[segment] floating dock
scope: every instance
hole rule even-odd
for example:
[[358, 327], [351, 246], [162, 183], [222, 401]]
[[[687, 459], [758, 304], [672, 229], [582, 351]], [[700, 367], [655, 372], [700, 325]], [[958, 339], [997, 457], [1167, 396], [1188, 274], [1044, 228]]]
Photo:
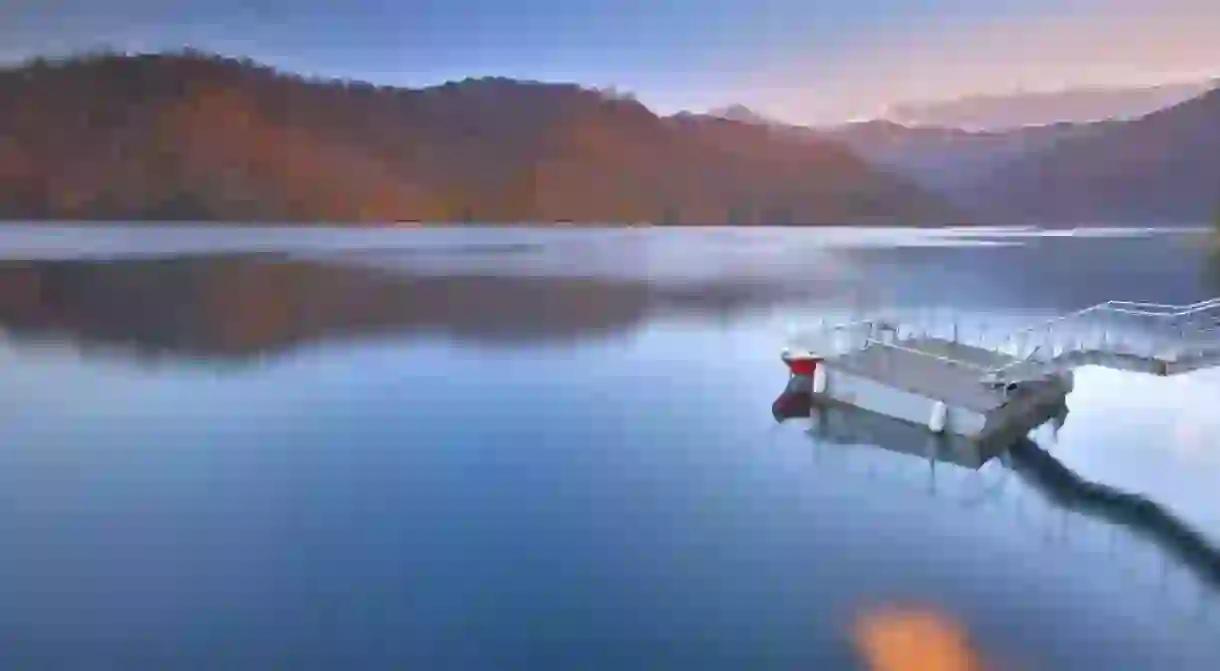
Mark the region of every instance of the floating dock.
[[[999, 435], [977, 439], [951, 433], [935, 434], [912, 422], [904, 421], [826, 398], [815, 399], [807, 389], [802, 391], [798, 384], [789, 386], [773, 404], [773, 413], [778, 423], [798, 418], [810, 420], [809, 433], [825, 444], [875, 446], [890, 451], [974, 470], [979, 468], [1014, 444], [1014, 439]], [[1065, 402], [1048, 409], [1051, 423], [1056, 429], [1062, 426], [1069, 412]]]
[[1071, 371], [1006, 385], [985, 384], [983, 377], [987, 371], [1020, 361], [1016, 358], [990, 350], [936, 338], [916, 338], [877, 344], [818, 361], [812, 375], [792, 375], [790, 389], [807, 388], [817, 401], [843, 404], [884, 416], [928, 427], [933, 433], [949, 433], [980, 442], [1004, 444], [1012, 441], [1053, 417], [1072, 389], [1074, 379]]
[[[921, 333], [894, 320], [876, 319], [820, 327], [795, 348], [784, 348], [783, 359], [790, 369], [789, 392], [809, 394], [817, 403], [845, 405], [925, 427], [934, 434], [949, 434], [982, 443], [1007, 445], [1055, 416], [1074, 387], [1074, 368], [1093, 365], [1166, 376], [1220, 364], [1220, 302], [1219, 298], [1184, 307], [1112, 301], [1021, 329], [991, 344], [964, 342], [956, 337], [944, 338]], [[1105, 329], [1096, 328], [1099, 316], [1109, 319]], [[1113, 325], [1116, 316], [1128, 323]]]

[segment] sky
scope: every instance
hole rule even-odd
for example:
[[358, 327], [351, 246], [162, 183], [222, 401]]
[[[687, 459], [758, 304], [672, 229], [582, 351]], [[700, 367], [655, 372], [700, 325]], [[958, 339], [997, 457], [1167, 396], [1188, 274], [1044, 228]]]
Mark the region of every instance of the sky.
[[496, 75], [551, 81], [570, 81], [631, 91], [660, 113], [705, 109], [738, 103], [775, 118], [796, 123], [821, 123], [878, 116], [888, 104], [959, 97], [963, 95], [1088, 86], [1139, 86], [1220, 76], [1220, 3], [1216, 0], [348, 0], [344, 2], [309, 0], [0, 0], [0, 61], [107, 46], [138, 52], [188, 46], [254, 59], [294, 71], [412, 87], [471, 76]]

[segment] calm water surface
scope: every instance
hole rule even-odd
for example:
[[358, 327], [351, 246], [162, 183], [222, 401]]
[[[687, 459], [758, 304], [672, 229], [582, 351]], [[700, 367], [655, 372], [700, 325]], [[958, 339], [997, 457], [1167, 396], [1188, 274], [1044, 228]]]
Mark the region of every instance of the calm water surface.
[[818, 231], [589, 231], [172, 232], [153, 240], [124, 229], [0, 232], [0, 468], [0, 667], [27, 669], [862, 668], [850, 638], [853, 620], [896, 603], [950, 617], [997, 669], [1214, 669], [1220, 662], [1220, 420], [1217, 370], [1164, 379], [1098, 369], [1080, 370], [1062, 428], [1042, 427], [1007, 455], [976, 470], [929, 462], [900, 430], [884, 445], [835, 445], [808, 435], [806, 421], [775, 422], [770, 406], [787, 381], [776, 351], [793, 323], [881, 307], [950, 310], [983, 329], [1114, 298], [1185, 303], [1220, 294], [1220, 279], [1186, 235], [1057, 236]]

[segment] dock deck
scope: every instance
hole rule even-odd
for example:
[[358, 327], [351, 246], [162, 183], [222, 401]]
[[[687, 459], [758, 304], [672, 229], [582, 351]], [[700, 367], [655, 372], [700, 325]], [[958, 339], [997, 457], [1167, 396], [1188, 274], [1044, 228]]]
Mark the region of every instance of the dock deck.
[[875, 345], [841, 355], [825, 361], [829, 370], [849, 373], [873, 380], [883, 381], [898, 390], [935, 398], [948, 404], [978, 411], [990, 410], [1003, 402], [1005, 392], [980, 382], [983, 375], [987, 370], [1018, 362], [1017, 358], [981, 348], [936, 338], [924, 337], [900, 340], [891, 345]]
[[1053, 408], [1062, 405], [1073, 384], [1071, 371], [1024, 382], [1014, 389], [988, 383], [984, 378], [987, 371], [1021, 361], [1014, 357], [975, 346], [934, 338], [920, 337], [886, 343], [874, 342], [863, 348], [825, 359], [820, 365], [823, 383], [817, 397], [920, 425], [933, 426], [933, 417], [938, 411], [944, 413], [943, 431], [974, 439], [992, 441], [1018, 437], [1051, 417]]
[[824, 401], [835, 402], [975, 440], [1014, 440], [1050, 418], [1074, 387], [1074, 369], [1088, 364], [1164, 376], [1220, 365], [1220, 297], [1186, 307], [1112, 301], [1015, 331], [997, 343], [971, 343], [953, 338], [934, 337], [885, 319], [866, 320], [820, 328], [811, 343], [797, 347], [819, 361], [811, 377], [793, 380]]

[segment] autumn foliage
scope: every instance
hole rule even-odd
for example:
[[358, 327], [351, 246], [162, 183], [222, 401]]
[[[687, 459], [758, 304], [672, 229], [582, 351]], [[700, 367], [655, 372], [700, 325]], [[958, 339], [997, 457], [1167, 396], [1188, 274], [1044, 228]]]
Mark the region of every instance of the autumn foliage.
[[842, 146], [828, 140], [780, 138], [760, 126], [690, 115], [662, 119], [629, 97], [575, 86], [496, 79], [467, 80], [424, 89], [379, 88], [368, 83], [306, 79], [248, 61], [189, 52], [141, 55], [93, 54], [57, 62], [35, 61], [0, 72], [0, 218], [279, 221], [534, 221], [713, 223], [938, 223], [951, 216], [944, 203], [898, 178], [876, 172]]

